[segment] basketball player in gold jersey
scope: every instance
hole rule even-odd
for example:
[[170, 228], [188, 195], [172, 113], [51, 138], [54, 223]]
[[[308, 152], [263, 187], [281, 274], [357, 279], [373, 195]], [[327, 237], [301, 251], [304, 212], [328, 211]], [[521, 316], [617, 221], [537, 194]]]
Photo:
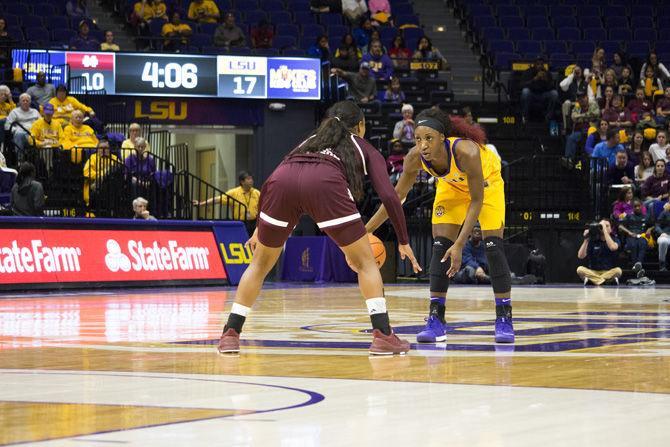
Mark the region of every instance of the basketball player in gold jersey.
[[[417, 335], [417, 342], [433, 342], [446, 340], [445, 307], [449, 281], [460, 269], [462, 260], [462, 251], [475, 224], [479, 221], [483, 234], [491, 281], [496, 303], [495, 341], [499, 343], [512, 343], [514, 339], [511, 302], [511, 280], [510, 271], [503, 249], [503, 238], [505, 211], [504, 182], [501, 175], [501, 161], [499, 156], [484, 146], [486, 135], [480, 127], [470, 125], [461, 118], [450, 116], [440, 110], [430, 109], [419, 114], [416, 119], [415, 144], [404, 159], [403, 171], [395, 188], [401, 200], [405, 199], [421, 168], [435, 178], [436, 190], [432, 216], [432, 231], [434, 240], [430, 268], [430, 311], [425, 329]], [[366, 230], [371, 233], [386, 220], [387, 214], [383, 205], [366, 225]]]

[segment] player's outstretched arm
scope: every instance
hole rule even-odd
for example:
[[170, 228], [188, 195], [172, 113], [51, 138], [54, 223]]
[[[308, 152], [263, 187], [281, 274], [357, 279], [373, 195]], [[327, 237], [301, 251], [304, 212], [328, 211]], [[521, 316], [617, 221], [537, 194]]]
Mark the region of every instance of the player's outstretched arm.
[[[403, 163], [403, 171], [394, 189], [403, 203], [408, 193], [413, 186], [421, 166], [418, 149], [414, 146], [406, 156]], [[374, 232], [378, 227], [386, 221], [388, 214], [383, 203], [366, 225], [366, 231], [370, 233]]]

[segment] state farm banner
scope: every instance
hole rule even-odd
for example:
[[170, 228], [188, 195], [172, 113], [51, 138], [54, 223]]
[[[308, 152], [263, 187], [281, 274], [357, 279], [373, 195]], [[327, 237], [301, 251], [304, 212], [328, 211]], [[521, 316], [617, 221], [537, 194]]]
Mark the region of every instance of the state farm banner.
[[134, 281], [170, 281], [211, 279], [226, 280], [226, 274], [212, 230], [204, 227], [202, 231], [167, 231], [161, 230], [139, 231], [135, 229], [121, 230], [35, 229], [0, 229], [0, 284], [129, 282]]

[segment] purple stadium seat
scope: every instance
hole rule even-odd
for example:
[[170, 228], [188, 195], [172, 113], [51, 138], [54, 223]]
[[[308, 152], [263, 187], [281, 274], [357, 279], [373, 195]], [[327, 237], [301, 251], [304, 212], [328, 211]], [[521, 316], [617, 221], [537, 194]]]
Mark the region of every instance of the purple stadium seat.
[[269, 15], [270, 22], [276, 25], [281, 24], [289, 24], [293, 22], [291, 15], [288, 11], [271, 11]]
[[280, 49], [295, 47], [297, 43], [296, 37], [283, 35], [285, 36], [278, 36], [274, 37], [272, 44], [273, 48]]
[[507, 38], [513, 41], [528, 40], [530, 39], [530, 34], [528, 29], [524, 27], [525, 28], [512, 28], [508, 29]]

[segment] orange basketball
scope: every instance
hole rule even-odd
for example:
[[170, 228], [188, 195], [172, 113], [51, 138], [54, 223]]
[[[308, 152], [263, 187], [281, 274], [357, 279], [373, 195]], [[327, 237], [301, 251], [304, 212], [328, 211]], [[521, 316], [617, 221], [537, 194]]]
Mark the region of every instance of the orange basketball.
[[385, 247], [382, 241], [374, 235], [372, 233], [368, 233], [368, 237], [377, 266], [380, 267], [383, 265], [386, 259], [386, 254]]

